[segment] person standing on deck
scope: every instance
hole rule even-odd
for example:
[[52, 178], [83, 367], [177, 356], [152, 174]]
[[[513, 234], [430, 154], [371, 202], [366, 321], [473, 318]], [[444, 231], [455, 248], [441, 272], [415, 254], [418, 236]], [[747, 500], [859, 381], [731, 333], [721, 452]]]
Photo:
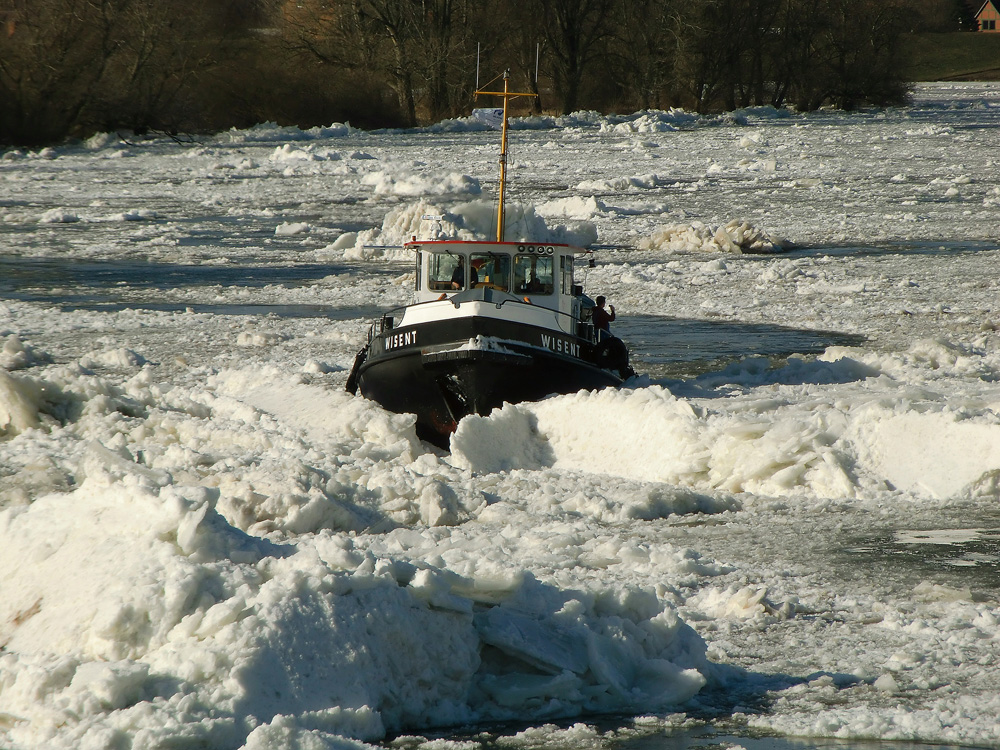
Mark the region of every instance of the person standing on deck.
[[613, 305], [608, 306], [605, 310], [606, 299], [603, 295], [596, 298], [596, 307], [593, 308], [592, 315], [593, 322], [598, 342], [610, 334], [610, 323], [616, 319], [615, 309]]

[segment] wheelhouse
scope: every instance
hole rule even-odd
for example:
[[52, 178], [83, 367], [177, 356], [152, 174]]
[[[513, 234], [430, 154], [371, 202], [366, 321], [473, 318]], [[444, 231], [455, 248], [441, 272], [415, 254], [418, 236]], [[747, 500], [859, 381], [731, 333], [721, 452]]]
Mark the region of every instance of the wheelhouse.
[[582, 289], [574, 284], [574, 256], [587, 252], [583, 248], [562, 244], [507, 242], [502, 243], [435, 240], [422, 242], [412, 242], [408, 245], [415, 253], [416, 277], [416, 298], [419, 303], [441, 300], [470, 289], [489, 288], [513, 295], [523, 302], [561, 312], [579, 321], [583, 305]]

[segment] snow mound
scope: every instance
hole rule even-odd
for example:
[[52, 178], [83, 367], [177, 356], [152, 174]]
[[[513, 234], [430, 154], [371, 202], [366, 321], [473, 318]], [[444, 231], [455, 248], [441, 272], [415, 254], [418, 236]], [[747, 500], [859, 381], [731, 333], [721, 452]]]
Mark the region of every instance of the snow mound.
[[0, 368], [0, 436], [16, 434], [38, 426], [39, 422], [39, 408], [41, 396], [40, 391], [31, 380], [16, 378]]
[[[722, 408], [710, 410], [676, 397], [657, 385], [633, 390], [583, 391], [534, 403], [507, 405], [486, 417], [463, 418], [450, 443], [455, 464], [476, 474], [526, 469], [560, 469], [651, 481], [684, 487], [793, 496], [805, 491], [821, 497], [854, 497], [880, 489], [901, 490], [918, 497], [947, 499], [992, 492], [1000, 472], [1000, 418], [992, 409], [952, 409], [943, 404], [928, 404], [918, 410], [884, 406], [876, 396], [854, 403], [846, 414], [834, 399], [793, 407], [778, 395], [760, 400], [754, 411], [734, 416]], [[820, 381], [878, 377], [878, 369], [831, 353], [811, 368]], [[719, 378], [749, 386], [761, 382], [761, 374], [734, 368]], [[792, 361], [785, 369], [791, 382], [801, 377], [803, 365]], [[771, 382], [781, 382], [785, 374], [781, 371], [767, 375]], [[663, 451], [650, 451], [649, 446], [671, 446]]]
[[702, 119], [699, 115], [679, 109], [673, 108], [667, 111], [656, 110], [637, 112], [624, 121], [616, 122], [612, 120], [604, 127], [612, 132], [621, 134], [638, 133], [652, 133], [673, 132], [684, 126], [689, 126]]
[[275, 228], [274, 236], [292, 236], [306, 233], [310, 231], [311, 227], [309, 223], [305, 222], [283, 222]]
[[502, 408], [494, 410], [490, 416], [485, 418], [472, 415], [462, 419], [450, 442], [453, 463], [461, 468], [479, 473], [492, 473], [522, 468], [538, 469], [551, 464], [552, 456], [538, 434], [537, 421], [532, 414], [510, 404], [504, 404]]
[[98, 367], [104, 367], [118, 369], [124, 369], [139, 368], [147, 364], [147, 360], [141, 355], [131, 349], [123, 348], [90, 353], [81, 357], [80, 362], [81, 366], [92, 369]]
[[880, 407], [873, 404], [859, 414], [850, 437], [858, 445], [859, 462], [869, 470], [885, 479], [889, 486], [922, 496], [940, 499], [955, 497], [976, 489], [979, 484], [991, 489], [1000, 473], [1000, 418], [992, 413], [972, 417], [946, 409], [913, 411]]
[[393, 174], [381, 171], [364, 174], [361, 183], [372, 187], [375, 195], [392, 195], [412, 197], [429, 195], [442, 196], [465, 195], [478, 195], [482, 191], [478, 180], [467, 175], [455, 173], [439, 175]]
[[80, 221], [80, 217], [75, 213], [66, 209], [60, 208], [54, 208], [46, 211], [39, 217], [38, 222], [44, 224], [74, 223]]
[[280, 126], [275, 123], [263, 123], [246, 129], [233, 129], [219, 136], [220, 141], [227, 144], [246, 144], [291, 141], [309, 141], [347, 136], [352, 132], [352, 128], [347, 124], [335, 123], [329, 126], [315, 127], [304, 130], [293, 126]]
[[455, 133], [478, 132], [490, 131], [494, 129], [491, 125], [473, 115], [463, 117], [446, 119], [428, 126], [417, 129], [417, 132], [442, 133]]
[[541, 204], [535, 208], [536, 214], [544, 218], [565, 218], [583, 221], [607, 212], [608, 208], [605, 204], [591, 196], [586, 198], [577, 197], [558, 199]]
[[275, 148], [269, 158], [271, 162], [282, 163], [309, 161], [340, 161], [343, 157], [339, 152], [322, 149], [315, 149], [313, 143], [302, 148], [296, 147], [289, 143]]
[[645, 190], [654, 189], [662, 185], [666, 181], [654, 174], [620, 177], [597, 180], [587, 180], [577, 184], [577, 190], [584, 191], [592, 191], [606, 193], [614, 193], [632, 190]]
[[158, 211], [150, 209], [133, 209], [114, 215], [110, 220], [117, 221], [130, 222], [151, 221], [161, 218], [161, 214]]
[[88, 138], [84, 141], [84, 147], [89, 150], [98, 151], [110, 147], [117, 147], [121, 142], [121, 138], [116, 134], [105, 132], [96, 133]]
[[10, 334], [4, 339], [3, 344], [0, 348], [0, 368], [9, 371], [21, 369], [44, 363], [51, 362], [51, 358], [48, 354], [29, 345], [25, 345], [16, 334]]
[[[426, 200], [393, 209], [386, 214], [381, 228], [359, 232], [354, 238], [354, 246], [345, 249], [344, 257], [360, 260], [383, 258], [395, 260], [411, 260], [411, 252], [403, 250], [402, 245], [412, 239], [425, 239], [489, 240], [495, 236], [495, 213], [493, 205], [484, 201], [473, 201], [452, 206], [447, 209]], [[595, 243], [597, 237], [596, 228], [592, 222], [567, 218], [564, 223], [549, 223], [532, 206], [510, 207], [505, 215], [505, 236], [508, 241], [557, 242], [585, 246]], [[343, 238], [328, 249], [337, 249], [347, 244], [349, 238]], [[578, 209], [580, 204], [573, 204]]]
[[790, 243], [744, 221], [734, 220], [727, 224], [714, 229], [700, 222], [695, 222], [690, 225], [675, 224], [661, 227], [648, 236], [641, 239], [638, 244], [640, 249], [670, 252], [717, 252], [751, 254], [765, 254], [782, 252], [789, 248]]
[[[542, 583], [522, 569], [462, 576], [428, 563], [371, 553], [347, 536], [322, 536], [309, 543], [277, 544], [242, 534], [215, 510], [218, 490], [194, 486], [162, 486], [136, 475], [122, 477], [97, 471], [71, 494], [41, 497], [30, 506], [0, 513], [0, 566], [21, 572], [6, 584], [0, 604], [4, 712], [21, 719], [9, 731], [14, 744], [37, 736], [58, 737], [60, 747], [126, 731], [145, 747], [179, 730], [174, 714], [182, 704], [187, 741], [218, 747], [259, 746], [275, 737], [326, 734], [372, 741], [407, 728], [597, 712], [663, 710], [689, 700], [707, 681], [704, 641], [654, 592], [574, 591]], [[32, 554], [42, 536], [50, 541], [45, 557]]]

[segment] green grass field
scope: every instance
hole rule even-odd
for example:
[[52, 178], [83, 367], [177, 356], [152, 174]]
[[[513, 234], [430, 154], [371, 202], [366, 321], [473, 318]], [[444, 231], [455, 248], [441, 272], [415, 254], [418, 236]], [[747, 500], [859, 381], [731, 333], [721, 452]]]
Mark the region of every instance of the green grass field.
[[964, 32], [955, 33], [915, 34], [905, 37], [905, 49], [909, 62], [906, 68], [906, 79], [914, 81], [957, 80], [1000, 80], [1000, 34]]

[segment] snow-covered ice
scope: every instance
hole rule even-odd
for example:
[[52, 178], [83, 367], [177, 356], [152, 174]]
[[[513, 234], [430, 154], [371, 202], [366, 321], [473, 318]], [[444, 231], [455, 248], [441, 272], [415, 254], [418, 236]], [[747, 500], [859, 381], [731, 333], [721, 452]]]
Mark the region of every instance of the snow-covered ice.
[[[414, 276], [398, 244], [412, 236], [489, 236], [497, 135], [467, 117], [422, 130], [366, 133], [341, 124], [307, 131], [266, 125], [184, 143], [103, 135], [73, 146], [0, 154], [0, 745], [12, 748], [359, 748], [394, 737], [393, 747], [473, 750], [482, 740], [449, 738], [449, 727], [512, 720], [531, 727], [502, 739], [509, 745], [603, 747], [628, 737], [712, 723], [724, 732], [1000, 746], [1000, 220], [1000, 84], [934, 84], [918, 88], [913, 106], [885, 111], [792, 113], [759, 108], [707, 119], [679, 111], [527, 118], [514, 122], [509, 235], [615, 246], [578, 269], [590, 295], [606, 294], [620, 312], [669, 328], [671, 318], [830, 331], [854, 337], [819, 354], [710, 363], [685, 380], [650, 365], [621, 390], [560, 396], [462, 420], [447, 454], [417, 440], [411, 415], [392, 414], [342, 388], [373, 312], [407, 303]], [[608, 735], [589, 718], [609, 713], [636, 717]]]

